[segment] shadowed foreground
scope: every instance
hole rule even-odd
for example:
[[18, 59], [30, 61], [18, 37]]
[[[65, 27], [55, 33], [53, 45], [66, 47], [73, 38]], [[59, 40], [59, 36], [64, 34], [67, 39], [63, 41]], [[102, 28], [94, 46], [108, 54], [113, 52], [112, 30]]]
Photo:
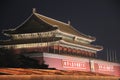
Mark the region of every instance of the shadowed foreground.
[[87, 72], [75, 71], [71, 71], [55, 70], [39, 69], [31, 69], [15, 68], [0, 68], [0, 75], [1, 73], [0, 78], [0, 80], [118, 80], [120, 79], [119, 77], [111, 76], [102, 74]]
[[84, 76], [72, 75], [74, 76], [70, 75], [1, 75], [0, 78], [0, 80], [119, 80], [119, 78], [115, 77], [110, 77], [106, 76], [108, 77], [102, 76]]

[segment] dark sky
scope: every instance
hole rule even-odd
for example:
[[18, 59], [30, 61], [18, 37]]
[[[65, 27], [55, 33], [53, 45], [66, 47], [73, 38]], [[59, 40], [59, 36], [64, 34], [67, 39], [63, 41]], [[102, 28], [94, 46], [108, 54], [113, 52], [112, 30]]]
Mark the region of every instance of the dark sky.
[[55, 19], [56, 19], [67, 23], [69, 19], [70, 20], [72, 25], [81, 32], [85, 34], [90, 35], [96, 37], [97, 41], [92, 44], [96, 44], [101, 45], [105, 48], [104, 49], [100, 54], [103, 56], [106, 56], [103, 54], [106, 54], [106, 49], [108, 48], [112, 50], [116, 50], [118, 58], [120, 57], [120, 1], [118, 0], [0, 0], [0, 31], [3, 29], [13, 28], [18, 26], [19, 25], [28, 17], [29, 17], [32, 12], [32, 8], [36, 8], [38, 13], [42, 14]]

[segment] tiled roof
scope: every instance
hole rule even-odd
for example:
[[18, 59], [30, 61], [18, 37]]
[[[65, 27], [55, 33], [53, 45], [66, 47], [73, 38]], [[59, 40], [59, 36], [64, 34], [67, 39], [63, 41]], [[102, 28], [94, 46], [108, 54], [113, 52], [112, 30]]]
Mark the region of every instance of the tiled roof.
[[72, 34], [77, 36], [82, 37], [93, 40], [95, 40], [95, 37], [92, 37], [79, 32], [78, 30], [77, 30], [71, 25], [57, 20], [47, 17], [37, 13], [32, 13], [35, 15], [40, 19], [44, 21], [44, 22], [56, 27], [58, 27], [59, 30], [67, 33]]
[[50, 25], [37, 18], [36, 16], [32, 14], [28, 19], [19, 26], [14, 29], [6, 30], [5, 29], [4, 33], [11, 34], [19, 34], [30, 33], [43, 32], [51, 31], [57, 29], [57, 27], [53, 27]]
[[89, 39], [94, 41], [95, 39], [95, 37], [92, 37], [88, 35], [86, 35], [82, 33], [81, 33], [77, 30], [71, 25], [57, 20], [44, 16], [35, 12], [33, 13], [32, 14], [32, 15], [19, 26], [14, 29], [6, 30], [5, 29], [4, 33], [11, 34], [18, 34], [27, 33], [42, 32], [53, 30], [57, 29], [57, 27], [60, 31], [70, 34], [81, 37]]

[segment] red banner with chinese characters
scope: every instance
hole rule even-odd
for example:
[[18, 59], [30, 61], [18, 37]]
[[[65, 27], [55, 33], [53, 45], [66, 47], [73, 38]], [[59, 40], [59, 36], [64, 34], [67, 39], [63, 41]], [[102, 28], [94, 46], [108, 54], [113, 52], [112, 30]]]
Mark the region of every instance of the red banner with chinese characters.
[[89, 62], [76, 61], [68, 60], [62, 60], [62, 64], [63, 68], [69, 68], [67, 69], [77, 70], [75, 69], [85, 71], [90, 71], [90, 69]]
[[109, 72], [113, 71], [114, 71], [114, 70], [113, 66], [105, 64], [98, 64], [98, 70], [101, 71], [111, 71]]
[[101, 63], [96, 63], [94, 64], [95, 68], [95, 72], [106, 74], [110, 75], [114, 75], [115, 73], [114, 74], [115, 70], [114, 65], [110, 64], [112, 65], [108, 64], [104, 64], [106, 63], [100, 64]]

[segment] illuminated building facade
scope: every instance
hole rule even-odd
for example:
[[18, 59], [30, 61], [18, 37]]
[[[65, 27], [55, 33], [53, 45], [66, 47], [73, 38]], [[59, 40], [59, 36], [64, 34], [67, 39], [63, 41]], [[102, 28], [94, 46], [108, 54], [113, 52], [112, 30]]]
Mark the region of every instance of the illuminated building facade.
[[[92, 45], [91, 43], [96, 40], [95, 37], [92, 37], [88, 35], [81, 33], [73, 27], [70, 23], [71, 22], [66, 23], [50, 18], [37, 13], [35, 9], [33, 9], [33, 11], [30, 17], [23, 23], [19, 26], [13, 29], [5, 30], [3, 31], [4, 35], [11, 37], [11, 39], [6, 41], [4, 41], [1, 43], [0, 44], [1, 45], [6, 48], [14, 50], [14, 53], [19, 54], [23, 54], [26, 56], [28, 56], [35, 59], [39, 61], [39, 65], [40, 64], [44, 62], [49, 65], [50, 68], [54, 68], [62, 70], [72, 70], [87, 71], [91, 71], [95, 72], [96, 69], [95, 68], [96, 66], [99, 68], [103, 68], [103, 66], [96, 65], [95, 66], [94, 60], [93, 60], [97, 52], [97, 51], [101, 51], [103, 48], [100, 46]], [[104, 69], [107, 69], [108, 67], [110, 68], [106, 71], [109, 73], [109, 69], [110, 70], [114, 68], [109, 65], [107, 66], [105, 66]], [[92, 58], [91, 60], [89, 59]], [[85, 58], [86, 57], [88, 58]]]
[[102, 47], [98, 46], [91, 45], [91, 42], [95, 41], [95, 38], [81, 33], [74, 28], [70, 23], [71, 22], [66, 23], [50, 18], [37, 13], [36, 12], [34, 8], [31, 16], [23, 23], [19, 26], [14, 29], [5, 30], [2, 32], [6, 35], [11, 37], [12, 38], [4, 43], [4, 47], [11, 48], [13, 48], [17, 54], [24, 52], [30, 52], [32, 51], [53, 53], [60, 54], [76, 55], [86, 56], [91, 57], [95, 57], [96, 52], [102, 50]]

